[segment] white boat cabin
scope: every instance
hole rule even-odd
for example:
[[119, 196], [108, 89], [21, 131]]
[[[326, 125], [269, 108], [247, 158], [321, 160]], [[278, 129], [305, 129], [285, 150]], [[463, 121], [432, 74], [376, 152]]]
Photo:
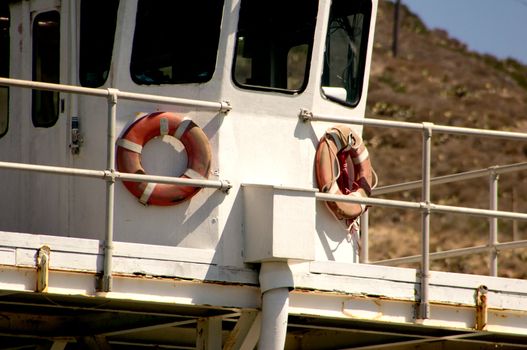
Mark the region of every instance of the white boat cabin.
[[[352, 349], [439, 349], [486, 349], [495, 346], [510, 350], [527, 342], [527, 282], [518, 280], [435, 272], [428, 274], [424, 290], [419, 270], [359, 264], [359, 233], [350, 220], [321, 200], [320, 191], [339, 196], [345, 191], [336, 187], [340, 172], [334, 149], [357, 147], [357, 155], [346, 161], [355, 180], [369, 154], [358, 150], [365, 112], [377, 0], [206, 0], [178, 1], [128, 0], [6, 0], [0, 2], [0, 211], [0, 349]], [[349, 125], [345, 139], [327, 138], [326, 131], [337, 123], [325, 119], [305, 121], [314, 115], [331, 116]], [[372, 180], [351, 190], [360, 201], [347, 204], [363, 213]], [[327, 141], [325, 171], [330, 171], [328, 184], [318, 184], [315, 168], [321, 167], [319, 144]], [[425, 314], [417, 311], [426, 292]]]

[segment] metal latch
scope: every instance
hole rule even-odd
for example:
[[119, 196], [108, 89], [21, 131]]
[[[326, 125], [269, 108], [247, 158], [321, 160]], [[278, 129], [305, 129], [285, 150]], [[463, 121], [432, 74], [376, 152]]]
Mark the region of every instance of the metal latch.
[[80, 132], [80, 129], [79, 120], [78, 116], [72, 116], [71, 123], [71, 141], [70, 145], [71, 153], [75, 155], [76, 155], [80, 153], [80, 148], [83, 142], [83, 138]]

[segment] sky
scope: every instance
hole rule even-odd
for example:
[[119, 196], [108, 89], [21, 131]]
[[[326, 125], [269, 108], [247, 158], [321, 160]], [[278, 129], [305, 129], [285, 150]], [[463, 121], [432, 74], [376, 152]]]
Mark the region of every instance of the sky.
[[437, 28], [444, 29], [453, 37], [468, 45], [468, 49], [483, 53], [493, 54], [501, 59], [511, 57], [527, 65], [527, 0], [400, 0], [424, 21], [428, 28], [433, 29]]

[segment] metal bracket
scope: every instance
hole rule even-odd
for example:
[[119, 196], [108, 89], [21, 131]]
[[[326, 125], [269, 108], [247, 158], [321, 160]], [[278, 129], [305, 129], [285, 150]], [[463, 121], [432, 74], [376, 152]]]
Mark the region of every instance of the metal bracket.
[[118, 99], [119, 89], [112, 88], [108, 88], [107, 90], [108, 94], [107, 97], [111, 104], [116, 104]]
[[45, 245], [38, 250], [36, 263], [37, 267], [37, 281], [36, 292], [47, 292], [48, 287], [49, 283], [48, 284], [49, 278], [49, 268], [50, 254], [51, 248]]
[[219, 180], [221, 183], [221, 187], [218, 189], [227, 194], [228, 194], [231, 188], [233, 187], [231, 183], [227, 180]]
[[313, 113], [306, 109], [300, 109], [299, 116], [300, 119], [304, 122], [305, 122], [309, 121], [313, 119]]
[[431, 137], [433, 132], [434, 123], [428, 122], [421, 122], [422, 126], [425, 137]]
[[232, 106], [231, 106], [230, 102], [226, 101], [221, 101], [220, 104], [221, 105], [220, 110], [221, 113], [227, 114], [232, 110]]
[[485, 330], [487, 325], [488, 313], [488, 308], [487, 297], [488, 289], [484, 284], [478, 287], [476, 294], [476, 330]]

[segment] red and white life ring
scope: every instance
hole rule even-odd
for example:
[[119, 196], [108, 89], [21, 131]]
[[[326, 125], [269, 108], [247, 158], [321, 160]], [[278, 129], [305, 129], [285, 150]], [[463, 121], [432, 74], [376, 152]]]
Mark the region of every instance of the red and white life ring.
[[[141, 162], [141, 154], [143, 146], [152, 139], [159, 136], [170, 135], [180, 140], [185, 148], [188, 157], [187, 168], [182, 177], [197, 179], [203, 179], [208, 178], [211, 162], [211, 148], [206, 135], [193, 121], [176, 114], [167, 112], [156, 112], [145, 116], [137, 120], [128, 128], [117, 142], [116, 161], [118, 171], [123, 173], [146, 174]], [[145, 182], [122, 181], [126, 187], [143, 204], [163, 206], [175, 205], [189, 199], [199, 191], [199, 187], [169, 184], [160, 184]]]
[[[318, 187], [321, 192], [335, 194], [343, 194], [362, 197], [369, 197], [371, 193], [373, 176], [373, 172], [369, 155], [367, 149], [363, 143], [361, 137], [350, 128], [343, 125], [337, 125], [327, 130], [325, 134], [321, 139], [318, 145], [315, 158], [315, 168]], [[358, 217], [366, 210], [366, 206], [356, 203], [326, 201], [326, 205], [339, 220], [347, 219], [352, 220]], [[347, 173], [342, 170], [347, 166], [348, 157], [353, 164], [354, 175], [353, 179], [349, 179], [342, 175]]]

